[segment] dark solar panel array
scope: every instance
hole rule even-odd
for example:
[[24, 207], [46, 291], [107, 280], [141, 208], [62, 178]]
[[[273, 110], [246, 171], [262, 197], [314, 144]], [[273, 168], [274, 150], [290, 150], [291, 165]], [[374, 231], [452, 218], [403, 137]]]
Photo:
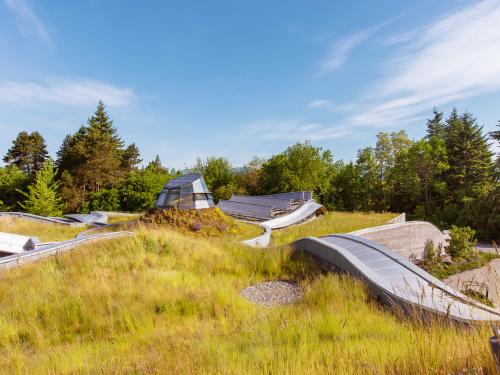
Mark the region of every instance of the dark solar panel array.
[[278, 194], [263, 195], [259, 197], [266, 197], [278, 199], [284, 199], [298, 201], [304, 201], [311, 200], [312, 198], [312, 192], [308, 191], [299, 191], [299, 192], [277, 193]]
[[259, 219], [265, 220], [271, 217], [272, 210], [272, 206], [268, 206], [258, 205], [248, 203], [228, 201], [220, 200], [218, 206], [225, 213], [237, 216]]
[[257, 196], [234, 195], [227, 201], [221, 200], [217, 206], [224, 212], [231, 215], [250, 219], [267, 220], [293, 211], [297, 208], [305, 201], [312, 199], [312, 192], [293, 192], [289, 193], [285, 193]]
[[233, 195], [230, 199], [230, 201], [237, 202], [247, 203], [259, 205], [271, 206], [276, 209], [288, 211], [291, 207], [290, 200], [282, 199], [278, 199], [271, 197], [251, 196], [237, 195]]
[[201, 178], [201, 174], [197, 173], [191, 173], [179, 177], [172, 180], [168, 182], [165, 186], [166, 189], [169, 189], [178, 187], [186, 185], [191, 183]]

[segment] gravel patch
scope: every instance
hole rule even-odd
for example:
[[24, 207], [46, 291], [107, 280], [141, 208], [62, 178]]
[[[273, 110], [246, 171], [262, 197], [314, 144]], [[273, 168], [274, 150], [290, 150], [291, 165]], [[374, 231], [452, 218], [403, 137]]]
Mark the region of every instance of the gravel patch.
[[245, 288], [241, 291], [241, 295], [248, 300], [254, 303], [268, 306], [283, 305], [297, 302], [301, 298], [302, 292], [301, 288], [296, 282], [282, 281], [268, 281], [270, 282], [265, 282]]

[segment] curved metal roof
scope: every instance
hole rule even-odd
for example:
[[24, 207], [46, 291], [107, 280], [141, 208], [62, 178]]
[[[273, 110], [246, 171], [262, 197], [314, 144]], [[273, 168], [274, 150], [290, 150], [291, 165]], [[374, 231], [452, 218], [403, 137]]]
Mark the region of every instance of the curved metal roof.
[[448, 317], [454, 320], [463, 322], [482, 321], [500, 321], [500, 311], [480, 303], [456, 291], [415, 265], [406, 258], [372, 241], [348, 234], [346, 235], [330, 235], [319, 238], [310, 237], [299, 240], [292, 244], [294, 248], [310, 252], [338, 268], [360, 278], [368, 285], [369, 290], [383, 301], [391, 305], [395, 304], [410, 312], [422, 310]]

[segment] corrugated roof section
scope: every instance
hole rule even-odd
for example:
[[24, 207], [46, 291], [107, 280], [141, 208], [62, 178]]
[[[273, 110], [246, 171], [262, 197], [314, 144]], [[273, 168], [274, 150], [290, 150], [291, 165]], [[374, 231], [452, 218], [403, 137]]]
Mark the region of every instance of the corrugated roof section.
[[199, 173], [191, 173], [179, 177], [172, 180], [167, 183], [164, 188], [169, 189], [184, 186], [192, 183], [197, 180], [201, 178], [201, 174]]

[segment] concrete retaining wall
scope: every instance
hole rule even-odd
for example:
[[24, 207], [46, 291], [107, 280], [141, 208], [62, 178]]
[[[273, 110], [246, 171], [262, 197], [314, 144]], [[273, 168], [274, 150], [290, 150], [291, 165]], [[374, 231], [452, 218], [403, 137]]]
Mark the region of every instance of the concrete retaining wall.
[[435, 226], [429, 222], [417, 221], [411, 221], [402, 223], [388, 224], [377, 227], [363, 229], [349, 233], [351, 234], [374, 241], [385, 246], [399, 254], [411, 259], [423, 259], [426, 240], [432, 240], [437, 248], [440, 244], [443, 248], [447, 243], [448, 237]]
[[403, 223], [406, 222], [406, 215], [404, 212], [396, 217], [388, 221], [387, 224]]

